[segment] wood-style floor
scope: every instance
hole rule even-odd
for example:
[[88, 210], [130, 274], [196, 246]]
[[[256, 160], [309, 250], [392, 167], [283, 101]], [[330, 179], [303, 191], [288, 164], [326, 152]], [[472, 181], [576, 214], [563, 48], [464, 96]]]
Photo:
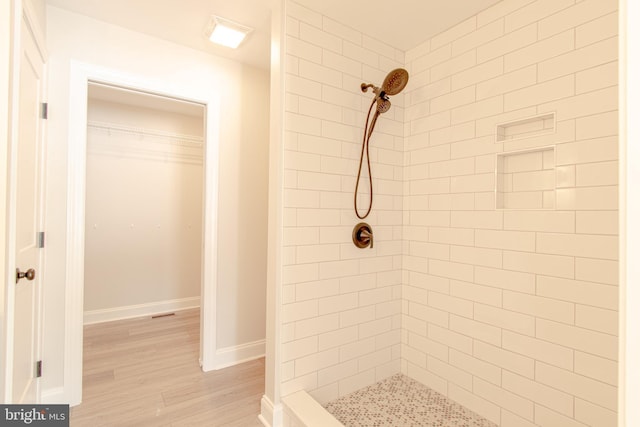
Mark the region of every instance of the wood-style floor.
[[264, 358], [221, 370], [203, 373], [199, 366], [199, 309], [179, 311], [170, 317], [133, 319], [85, 326], [84, 336], [83, 402], [71, 410], [70, 426], [116, 426], [156, 427], [167, 426], [262, 426], [257, 417], [260, 411], [260, 400], [264, 391]]

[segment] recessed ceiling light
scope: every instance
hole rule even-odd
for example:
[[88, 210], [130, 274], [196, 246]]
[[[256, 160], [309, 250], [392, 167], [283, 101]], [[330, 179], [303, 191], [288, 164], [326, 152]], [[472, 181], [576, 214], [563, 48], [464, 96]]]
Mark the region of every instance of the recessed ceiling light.
[[233, 48], [237, 48], [249, 33], [254, 30], [251, 28], [223, 18], [218, 16], [212, 15], [206, 29], [205, 33], [211, 42]]

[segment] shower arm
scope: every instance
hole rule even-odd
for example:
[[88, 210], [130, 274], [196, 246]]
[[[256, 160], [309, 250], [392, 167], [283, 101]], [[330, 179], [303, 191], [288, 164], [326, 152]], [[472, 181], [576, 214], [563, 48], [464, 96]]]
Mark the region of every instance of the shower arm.
[[364, 94], [365, 93], [367, 92], [368, 88], [372, 88], [373, 92], [377, 95], [379, 93], [380, 89], [374, 85], [372, 84], [368, 84], [362, 83], [361, 86], [361, 90]]
[[384, 90], [382, 90], [378, 87], [372, 84], [368, 84], [362, 83], [361, 86], [361, 91], [365, 94], [370, 87], [376, 96], [381, 98], [387, 100], [389, 99]]

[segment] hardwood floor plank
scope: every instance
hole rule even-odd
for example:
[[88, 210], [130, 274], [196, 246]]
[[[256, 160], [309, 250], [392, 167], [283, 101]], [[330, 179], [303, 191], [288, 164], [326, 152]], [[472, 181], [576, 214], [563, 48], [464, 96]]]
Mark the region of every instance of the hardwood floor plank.
[[260, 405], [259, 401], [262, 393], [259, 395], [254, 395], [244, 399], [236, 403], [241, 403], [241, 407], [237, 404], [232, 405], [228, 405], [198, 413], [172, 423], [172, 427], [214, 426], [231, 426], [238, 427], [263, 426], [257, 418], [246, 414], [246, 409], [239, 410], [239, 408], [246, 408], [247, 405], [255, 412], [260, 412]]
[[205, 373], [199, 368], [199, 308], [175, 312], [174, 316], [134, 319], [85, 326], [84, 333], [83, 403], [71, 409], [71, 426], [159, 427], [180, 426], [234, 426], [238, 427], [261, 426], [257, 418], [260, 411], [260, 400], [264, 391], [264, 359], [259, 359], [221, 370]]

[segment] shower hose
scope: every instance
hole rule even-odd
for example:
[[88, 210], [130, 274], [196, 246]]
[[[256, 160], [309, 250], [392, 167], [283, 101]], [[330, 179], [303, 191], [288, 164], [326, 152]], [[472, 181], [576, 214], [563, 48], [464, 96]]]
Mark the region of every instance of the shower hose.
[[[360, 160], [356, 183], [354, 194], [354, 208], [356, 215], [359, 219], [363, 219], [368, 216], [372, 208], [373, 197], [372, 180], [371, 168], [369, 152], [369, 141], [379, 113], [377, 110], [371, 123], [371, 129], [368, 129], [369, 125], [369, 120], [371, 112], [377, 100], [375, 97], [370, 106], [368, 111], [364, 129]], [[369, 180], [369, 203], [367, 211], [364, 215], [360, 215], [358, 208], [357, 198], [363, 163], [365, 152], [366, 152], [367, 169]]]

